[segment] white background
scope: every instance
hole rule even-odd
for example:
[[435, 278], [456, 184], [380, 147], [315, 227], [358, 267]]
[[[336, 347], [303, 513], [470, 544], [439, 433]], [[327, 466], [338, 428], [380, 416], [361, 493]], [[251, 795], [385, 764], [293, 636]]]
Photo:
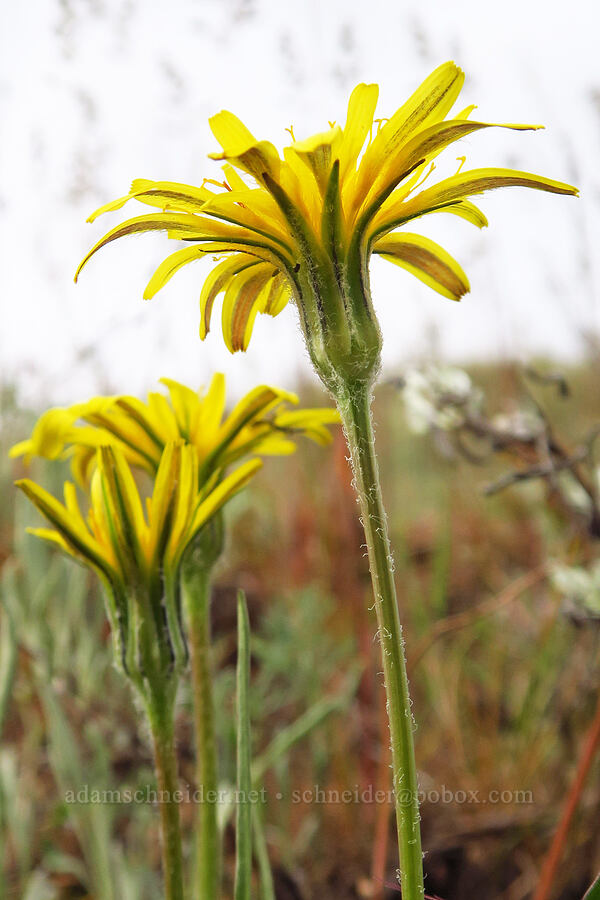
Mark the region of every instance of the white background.
[[[452, 57], [468, 74], [460, 105], [478, 102], [477, 116], [487, 121], [542, 122], [547, 130], [531, 134], [488, 130], [451, 147], [434, 177], [456, 170], [456, 156], [467, 154], [467, 166], [508, 165], [578, 184], [580, 200], [513, 188], [478, 200], [492, 224], [481, 232], [451, 216], [428, 217], [419, 228], [454, 253], [470, 276], [472, 291], [459, 305], [444, 299], [403, 271], [378, 259], [372, 263], [372, 289], [385, 337], [384, 364], [389, 371], [434, 351], [450, 359], [546, 353], [573, 358], [600, 329], [598, 291], [600, 117], [599, 16], [590, 0], [572, 0], [568, 5], [470, 0], [414, 3], [348, 0], [292, 2], [277, 0], [33, 0], [4, 4], [0, 17], [0, 216], [1, 288], [0, 379], [17, 382], [22, 400], [40, 406], [83, 398], [93, 391], [144, 392], [163, 374], [199, 386], [216, 368], [228, 373], [232, 392], [239, 393], [261, 380], [290, 387], [299, 373], [309, 371], [292, 306], [276, 320], [260, 316], [248, 353], [230, 357], [221, 340], [218, 308], [206, 343], [198, 341], [198, 294], [208, 263], [187, 267], [149, 304], [140, 299], [150, 273], [174, 246], [157, 234], [126, 238], [99, 252], [74, 286], [73, 269], [91, 243], [124, 217], [123, 210], [88, 226], [84, 218], [100, 204], [126, 193], [134, 176], [198, 183], [220, 170], [205, 156], [217, 147], [207, 125], [208, 116], [224, 107], [236, 112], [257, 136], [281, 146], [289, 141], [284, 128], [293, 124], [297, 139], [326, 128], [327, 119], [344, 122], [348, 94], [359, 80], [380, 82], [379, 115], [390, 115], [437, 64]], [[133, 203], [124, 214], [139, 215]]]

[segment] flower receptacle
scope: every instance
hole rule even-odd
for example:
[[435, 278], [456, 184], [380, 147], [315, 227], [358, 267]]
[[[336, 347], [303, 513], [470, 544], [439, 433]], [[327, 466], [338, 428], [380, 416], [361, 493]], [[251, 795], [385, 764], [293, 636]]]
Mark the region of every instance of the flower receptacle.
[[367, 266], [359, 260], [347, 259], [336, 268], [329, 278], [316, 282], [298, 273], [299, 290], [296, 299], [309, 356], [319, 376], [327, 388], [336, 396], [342, 387], [351, 387], [356, 384], [371, 385], [379, 372], [382, 343], [381, 330], [373, 309], [370, 297]]
[[222, 553], [224, 546], [224, 522], [223, 511], [219, 510], [203, 527], [193, 539], [186, 551], [181, 564], [181, 576], [184, 581], [192, 581], [197, 577], [197, 573], [211, 571]]

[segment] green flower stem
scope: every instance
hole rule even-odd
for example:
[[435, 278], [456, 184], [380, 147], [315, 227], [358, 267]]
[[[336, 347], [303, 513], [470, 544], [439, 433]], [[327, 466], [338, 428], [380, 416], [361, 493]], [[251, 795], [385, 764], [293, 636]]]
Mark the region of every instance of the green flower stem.
[[350, 450], [368, 552], [381, 650], [391, 739], [393, 778], [399, 847], [401, 883], [403, 900], [423, 900], [424, 890], [418, 795], [418, 783], [413, 740], [414, 721], [412, 715], [401, 626], [399, 617], [385, 510], [383, 504], [374, 441], [371, 413], [371, 388], [366, 382], [342, 386], [335, 394]]
[[219, 897], [221, 864], [221, 852], [217, 813], [218, 782], [217, 753], [210, 653], [210, 567], [194, 567], [193, 572], [187, 571], [182, 579], [183, 597], [187, 620], [193, 694], [195, 739], [197, 762], [197, 789], [203, 793], [198, 808], [198, 829], [196, 895], [204, 900], [215, 900]]
[[155, 683], [150, 689], [146, 698], [146, 704], [153, 740], [162, 830], [162, 845], [163, 871], [165, 886], [165, 900], [184, 900], [182, 852], [179, 809], [179, 805], [176, 801], [178, 788], [177, 765], [174, 742], [174, 716], [175, 686], [168, 683], [160, 686]]

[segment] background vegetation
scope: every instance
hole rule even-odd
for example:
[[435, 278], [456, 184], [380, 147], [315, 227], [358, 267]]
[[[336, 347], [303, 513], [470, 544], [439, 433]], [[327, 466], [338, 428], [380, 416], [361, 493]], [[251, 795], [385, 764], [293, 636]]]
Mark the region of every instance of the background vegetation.
[[[597, 593], [556, 587], [555, 565], [590, 567], [598, 554], [588, 521], [561, 480], [532, 480], [486, 497], [482, 488], [516, 466], [513, 457], [498, 452], [477, 467], [457, 451], [447, 433], [409, 434], [401, 388], [392, 380], [380, 387], [376, 399], [377, 441], [390, 520], [415, 711], [417, 752], [424, 798], [422, 814], [428, 892], [450, 900], [524, 900], [532, 895], [594, 717], [599, 695]], [[251, 694], [256, 781], [268, 792], [263, 817], [278, 898], [379, 898], [396, 896], [393, 864], [395, 845], [391, 804], [371, 801], [369, 791], [388, 787], [387, 737], [368, 576], [342, 434], [327, 451], [302, 442], [295, 457], [268, 460], [257, 480], [229, 506], [227, 550], [219, 571], [212, 603], [223, 784], [234, 781], [235, 590], [247, 591], [253, 635]], [[10, 486], [23, 464], [7, 461], [7, 447], [27, 433], [37, 411], [20, 409], [12, 390], [4, 388], [0, 420], [0, 616], [0, 849], [3, 864], [0, 897], [150, 900], [159, 896], [158, 879], [148, 868], [148, 859], [158, 868], [158, 816], [150, 803], [68, 803], [68, 791], [152, 788], [150, 749], [127, 687], [112, 668], [108, 630], [99, 593], [87, 574], [23, 533], [34, 516]], [[600, 864], [600, 771], [596, 760], [578, 804], [554, 890], [555, 898], [580, 900]], [[574, 451], [600, 418], [600, 359], [592, 353], [586, 363], [566, 373], [571, 395], [564, 397], [551, 385], [533, 390], [568, 446]], [[533, 404], [517, 367], [507, 364], [469, 370], [484, 393], [488, 412], [510, 415]], [[190, 698], [183, 690], [177, 719], [182, 788], [193, 787]], [[34, 462], [35, 476], [58, 489], [65, 473], [60, 465]], [[320, 803], [316, 790], [340, 793], [340, 802]], [[181, 815], [190, 834], [193, 805], [184, 801]], [[341, 802], [344, 789], [361, 793], [364, 802]], [[228, 830], [227, 870], [232, 877], [233, 836]], [[303, 403], [324, 402], [308, 388], [301, 390]]]

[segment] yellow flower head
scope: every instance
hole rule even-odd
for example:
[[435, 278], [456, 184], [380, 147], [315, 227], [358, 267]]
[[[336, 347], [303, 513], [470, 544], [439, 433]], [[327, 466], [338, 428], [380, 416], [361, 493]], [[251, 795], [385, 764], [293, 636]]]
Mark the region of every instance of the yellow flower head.
[[[230, 351], [246, 350], [257, 312], [276, 316], [291, 297], [296, 302], [311, 358], [327, 384], [325, 368], [339, 365], [358, 376], [377, 367], [381, 340], [370, 300], [368, 262], [373, 252], [411, 272], [441, 294], [457, 301], [469, 290], [468, 279], [457, 262], [435, 242], [404, 230], [408, 222], [433, 212], [453, 213], [481, 228], [488, 223], [484, 215], [468, 198], [488, 190], [513, 184], [561, 194], [577, 194], [575, 187], [525, 172], [494, 168], [464, 170], [431, 186], [423, 187], [437, 156], [454, 141], [491, 125], [469, 118], [474, 106], [448, 116], [463, 86], [464, 74], [452, 61], [439, 66], [390, 118], [374, 118], [379, 91], [376, 84], [359, 84], [351, 94], [344, 126], [331, 125], [329, 130], [285, 147], [282, 158], [271, 142], [257, 140], [236, 116], [224, 110], [210, 119], [211, 128], [223, 150], [210, 156], [225, 161], [223, 182], [204, 182], [200, 188], [171, 182], [135, 180], [128, 195], [106, 205], [89, 217], [120, 208], [132, 197], [161, 211], [130, 219], [107, 233], [87, 254], [76, 274], [99, 248], [124, 235], [157, 230], [186, 245], [162, 262], [147, 286], [143, 296], [150, 299], [180, 267], [208, 255], [223, 256], [206, 279], [201, 294], [201, 338], [208, 334], [215, 297], [224, 293], [222, 317], [223, 336]], [[507, 124], [498, 127], [530, 131], [541, 126]]]
[[[247, 461], [218, 483], [218, 474], [200, 486], [198, 482], [198, 468], [193, 447], [181, 441], [169, 441], [161, 453], [151, 496], [147, 498], [145, 507], [125, 456], [117, 446], [101, 446], [96, 451], [97, 463], [88, 492], [89, 510], [86, 517], [81, 511], [75, 485], [69, 481], [64, 484], [64, 504], [28, 478], [16, 483], [53, 527], [33, 528], [29, 532], [53, 543], [98, 574], [106, 590], [108, 610], [114, 637], [124, 668], [133, 676], [139, 669], [140, 622], [150, 634], [151, 655], [157, 669], [169, 669], [173, 663], [183, 664], [186, 655], [179, 610], [178, 578], [184, 552], [197, 533], [215, 516], [230, 497], [244, 486], [262, 463], [257, 459]], [[142, 649], [146, 669], [153, 668], [153, 662]]]
[[332, 440], [327, 426], [339, 421], [339, 414], [332, 408], [291, 410], [288, 405], [299, 403], [295, 394], [261, 385], [250, 392], [225, 416], [225, 377], [217, 372], [204, 395], [171, 379], [162, 379], [169, 396], [156, 392], [149, 393], [146, 403], [133, 396], [96, 397], [85, 403], [49, 410], [39, 418], [30, 438], [14, 446], [11, 451], [12, 457], [37, 455], [52, 459], [71, 454], [74, 475], [81, 485], [87, 485], [97, 458], [97, 447], [111, 444], [119, 449], [130, 464], [144, 469], [154, 476], [159, 466], [164, 449], [169, 442], [183, 440], [193, 449], [199, 483], [243, 457], [251, 454], [279, 455], [292, 453], [295, 449], [294, 437], [300, 433], [323, 445]]

